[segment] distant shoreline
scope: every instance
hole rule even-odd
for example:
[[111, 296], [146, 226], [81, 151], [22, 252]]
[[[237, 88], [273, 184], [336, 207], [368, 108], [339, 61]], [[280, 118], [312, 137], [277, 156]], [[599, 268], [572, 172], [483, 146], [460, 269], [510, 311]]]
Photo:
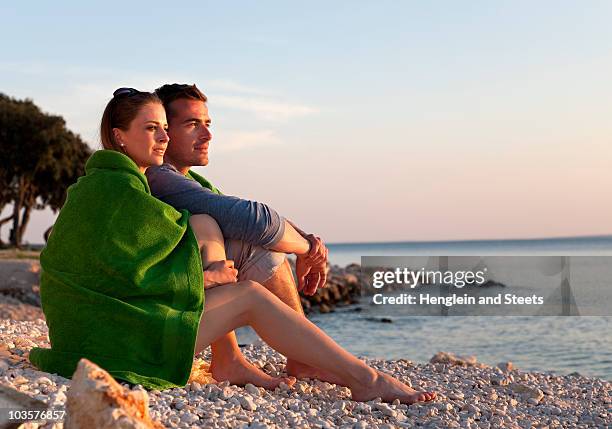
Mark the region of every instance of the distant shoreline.
[[418, 245], [437, 244], [435, 245], [446, 244], [468, 243], [472, 244], [498, 242], [511, 243], [536, 242], [550, 242], [561, 241], [584, 240], [612, 240], [612, 234], [605, 234], [601, 235], [566, 236], [556, 237], [519, 238], [503, 238], [499, 239], [491, 238], [484, 239], [448, 240], [418, 240], [414, 241], [410, 240], [388, 241], [351, 242], [330, 242], [325, 244], [336, 246], [374, 245], [396, 245], [407, 244]]
[[[431, 240], [405, 240], [383, 241], [366, 241], [344, 242], [325, 242], [326, 245], [337, 246], [374, 245], [394, 245], [405, 244], [422, 245], [433, 244], [437, 245], [444, 244], [471, 243], [470, 244], [499, 242], [510, 243], [539, 242], [572, 241], [573, 240], [612, 240], [612, 233], [608, 234], [585, 235], [571, 236], [547, 237], [524, 238], [489, 238], [467, 239]], [[46, 245], [44, 243], [30, 243], [22, 245], [23, 249], [40, 250]], [[0, 249], [0, 252], [12, 249], [9, 248], [5, 249]]]

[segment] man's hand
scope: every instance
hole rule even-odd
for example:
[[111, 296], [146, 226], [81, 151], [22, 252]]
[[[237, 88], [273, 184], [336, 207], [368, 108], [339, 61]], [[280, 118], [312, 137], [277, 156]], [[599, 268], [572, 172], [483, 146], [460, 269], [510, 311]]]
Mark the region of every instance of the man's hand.
[[314, 295], [319, 287], [325, 287], [327, 274], [326, 272], [328, 257], [328, 250], [320, 238], [312, 234], [303, 234], [303, 236], [310, 244], [310, 248], [309, 252], [303, 255], [297, 255], [296, 264], [296, 274], [298, 278], [298, 290], [309, 296]]
[[324, 244], [320, 237], [316, 236], [313, 234], [307, 234], [303, 237], [310, 242], [310, 250], [307, 255], [310, 261], [311, 265], [316, 265], [322, 263], [326, 264], [328, 260], [328, 249]]
[[308, 252], [304, 254], [296, 254], [296, 273], [298, 281], [298, 291], [302, 292], [306, 295], [314, 295], [319, 287], [325, 287], [327, 275], [326, 273], [328, 260], [328, 250], [321, 238], [312, 234], [307, 234], [291, 221], [287, 220], [285, 221], [306, 240], [310, 243], [310, 248]]
[[326, 287], [327, 271], [327, 262], [325, 261], [324, 263], [316, 265], [310, 269], [310, 272], [306, 275], [305, 280], [305, 284], [303, 292], [306, 295], [314, 295], [318, 288]]
[[327, 261], [322, 262], [312, 265], [310, 260], [307, 255], [298, 255], [296, 261], [296, 275], [298, 279], [298, 290], [309, 296], [314, 295], [319, 287], [325, 287], [327, 275], [326, 273]]
[[307, 255], [297, 255], [296, 260], [296, 275], [298, 282], [298, 291], [302, 291], [304, 289], [306, 280], [305, 280], [310, 271], [310, 266], [307, 259]]

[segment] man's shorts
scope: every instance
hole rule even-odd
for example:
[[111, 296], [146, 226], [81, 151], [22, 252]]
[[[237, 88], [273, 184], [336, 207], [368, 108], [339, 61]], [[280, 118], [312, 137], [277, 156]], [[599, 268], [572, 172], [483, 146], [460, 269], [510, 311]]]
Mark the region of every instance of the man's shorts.
[[238, 271], [238, 281], [250, 280], [262, 283], [268, 280], [284, 262], [286, 258], [285, 254], [265, 249], [259, 246], [255, 246], [244, 242], [240, 240], [225, 240], [226, 258], [234, 261], [234, 266]]

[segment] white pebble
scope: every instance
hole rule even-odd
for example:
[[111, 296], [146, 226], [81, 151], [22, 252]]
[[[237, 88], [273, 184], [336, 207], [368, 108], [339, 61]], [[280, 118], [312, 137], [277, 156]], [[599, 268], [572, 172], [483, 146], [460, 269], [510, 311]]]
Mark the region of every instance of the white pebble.
[[261, 393], [258, 387], [254, 386], [255, 385], [248, 383], [250, 384], [246, 384], [245, 389], [248, 393], [255, 397], [259, 397], [261, 394]]
[[238, 399], [242, 408], [249, 411], [253, 411], [257, 409], [257, 406], [250, 397], [246, 396], [240, 396]]
[[385, 403], [378, 403], [380, 404], [376, 404], [376, 409], [380, 411], [385, 415], [387, 416], [394, 417], [396, 416], [396, 411], [392, 409], [391, 409], [389, 405]]

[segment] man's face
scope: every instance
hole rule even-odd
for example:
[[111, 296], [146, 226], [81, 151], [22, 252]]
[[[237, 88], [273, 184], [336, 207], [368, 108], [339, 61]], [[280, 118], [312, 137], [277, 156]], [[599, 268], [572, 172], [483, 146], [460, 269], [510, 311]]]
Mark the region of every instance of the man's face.
[[166, 156], [170, 161], [183, 166], [204, 166], [208, 164], [208, 150], [212, 135], [209, 129], [211, 122], [205, 102], [197, 100], [183, 99], [179, 99], [172, 102], [169, 106], [169, 113], [168, 134], [170, 138], [170, 142], [166, 151]]

